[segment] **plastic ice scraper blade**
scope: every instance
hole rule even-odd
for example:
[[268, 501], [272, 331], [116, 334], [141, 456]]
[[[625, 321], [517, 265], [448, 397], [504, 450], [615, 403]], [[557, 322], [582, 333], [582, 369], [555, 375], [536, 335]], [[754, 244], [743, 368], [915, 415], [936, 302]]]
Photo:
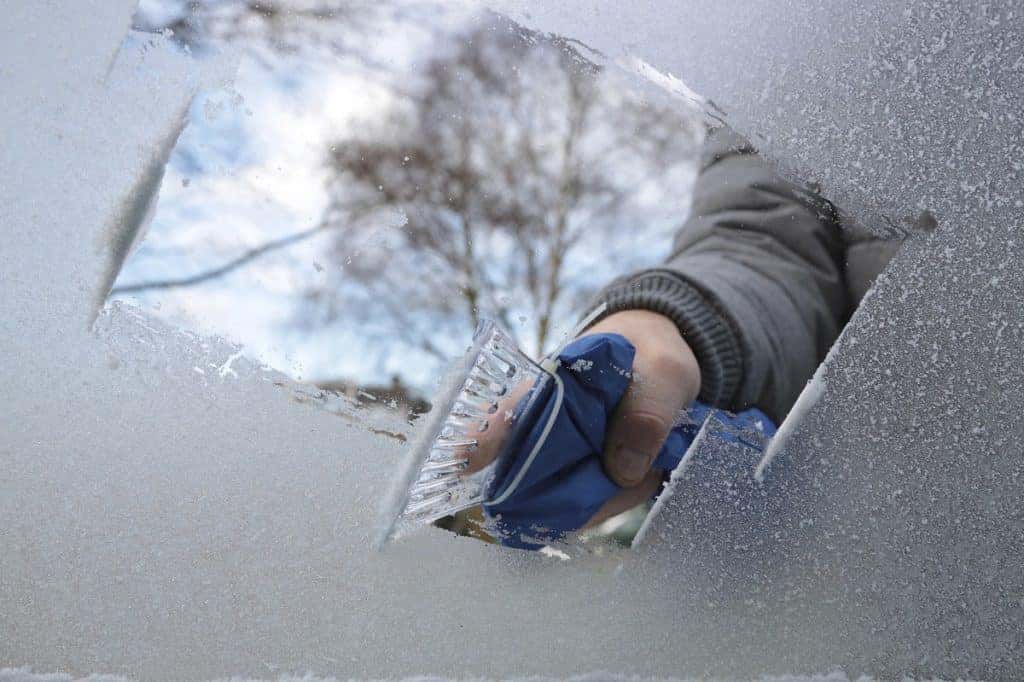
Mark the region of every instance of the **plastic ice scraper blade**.
[[481, 463], [481, 438], [490, 431], [489, 441], [494, 441], [497, 429], [502, 433], [489, 447], [499, 449], [516, 436], [526, 408], [544, 394], [552, 381], [551, 375], [520, 351], [514, 340], [495, 322], [485, 319], [479, 324], [467, 354], [451, 371], [446, 385], [437, 396], [419, 437], [413, 445], [385, 508], [379, 542], [384, 542], [459, 511], [482, 504], [488, 499], [487, 492], [504, 460], [499, 456], [490, 455]]

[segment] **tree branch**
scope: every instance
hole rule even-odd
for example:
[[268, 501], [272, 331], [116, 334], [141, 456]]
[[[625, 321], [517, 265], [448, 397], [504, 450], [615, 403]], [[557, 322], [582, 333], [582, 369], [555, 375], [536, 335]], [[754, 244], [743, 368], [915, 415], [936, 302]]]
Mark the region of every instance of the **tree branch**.
[[194, 286], [225, 275], [245, 265], [270, 252], [290, 246], [307, 239], [329, 228], [329, 224], [323, 222], [313, 227], [276, 240], [271, 241], [249, 250], [237, 257], [218, 267], [186, 277], [147, 281], [131, 284], [113, 287], [107, 297], [150, 290], [176, 288]]

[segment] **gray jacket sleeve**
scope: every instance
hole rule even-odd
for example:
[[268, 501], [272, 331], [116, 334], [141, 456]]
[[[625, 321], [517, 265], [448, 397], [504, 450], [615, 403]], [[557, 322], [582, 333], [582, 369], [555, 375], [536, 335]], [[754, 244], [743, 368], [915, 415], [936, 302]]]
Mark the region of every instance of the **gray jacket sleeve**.
[[838, 334], [851, 306], [844, 279], [844, 247], [834, 207], [817, 195], [782, 179], [748, 142], [724, 128], [711, 134], [694, 191], [691, 216], [678, 232], [670, 258], [663, 267], [642, 271], [612, 282], [597, 298], [608, 305], [605, 315], [625, 309], [649, 309], [672, 318], [696, 354], [702, 373], [701, 400], [732, 411], [755, 405], [780, 422]]

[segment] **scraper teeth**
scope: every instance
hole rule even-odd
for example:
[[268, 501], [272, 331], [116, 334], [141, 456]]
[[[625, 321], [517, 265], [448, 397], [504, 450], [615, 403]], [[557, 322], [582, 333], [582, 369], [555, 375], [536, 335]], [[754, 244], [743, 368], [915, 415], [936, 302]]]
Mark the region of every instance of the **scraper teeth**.
[[438, 492], [447, 491], [459, 483], [458, 476], [451, 474], [440, 475], [421, 478], [414, 487], [412, 492], [411, 499], [419, 499]]
[[[513, 378], [516, 373], [516, 361], [507, 354], [501, 347], [494, 343], [491, 343], [490, 348], [492, 355], [502, 362], [505, 366], [500, 369], [500, 374], [502, 379]], [[493, 359], [492, 364], [493, 367]]]
[[489, 355], [482, 354], [477, 362], [477, 367], [479, 368], [496, 380], [500, 382], [505, 377], [505, 368], [499, 366], [499, 363], [495, 362], [495, 359]]
[[486, 420], [481, 417], [456, 417], [449, 422], [454, 425], [459, 432], [466, 434], [475, 433], [479, 433], [486, 430]]
[[506, 374], [504, 370], [495, 370], [493, 371], [477, 366], [470, 371], [466, 384], [471, 391], [486, 399], [502, 395], [507, 391]]
[[423, 499], [410, 502], [405, 510], [405, 514], [412, 517], [428, 516], [433, 513], [436, 508], [451, 501], [452, 495], [451, 491], [448, 491]]
[[496, 387], [504, 386], [506, 381], [509, 377], [509, 367], [482, 356], [475, 369], [480, 377], [486, 382], [492, 384], [492, 390]]
[[482, 385], [471, 377], [465, 383], [463, 389], [463, 393], [468, 396], [479, 400], [482, 402], [487, 402], [491, 400], [491, 392], [487, 387]]
[[446, 424], [452, 427], [453, 433], [471, 433], [473, 425], [479, 423], [480, 419], [475, 419], [471, 417], [464, 417], [461, 415], [452, 414], [447, 421]]
[[441, 450], [450, 451], [448, 450], [474, 449], [479, 445], [479, 441], [475, 439], [463, 438], [461, 439], [440, 439], [433, 445], [433, 450]]
[[426, 473], [436, 474], [449, 473], [459, 473], [465, 470], [469, 464], [468, 460], [462, 459], [452, 460], [430, 462], [424, 465], [423, 470]]
[[485, 415], [483, 411], [479, 409], [476, 405], [466, 402], [460, 400], [453, 408], [451, 412], [451, 416], [461, 419], [484, 419]]

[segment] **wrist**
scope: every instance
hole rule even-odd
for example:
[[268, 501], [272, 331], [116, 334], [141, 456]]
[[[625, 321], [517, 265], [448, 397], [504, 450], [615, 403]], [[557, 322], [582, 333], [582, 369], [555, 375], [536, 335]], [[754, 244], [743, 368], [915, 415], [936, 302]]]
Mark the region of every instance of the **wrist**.
[[650, 367], [648, 371], [657, 379], [672, 377], [679, 382], [683, 398], [683, 403], [687, 405], [696, 400], [701, 388], [701, 370], [697, 356], [674, 321], [666, 315], [643, 309], [631, 309], [612, 313], [603, 318], [588, 329], [587, 333], [613, 333], [622, 335], [636, 348], [637, 356], [642, 356]]
[[699, 395], [702, 402], [719, 407], [730, 407], [739, 389], [743, 374], [743, 354], [740, 335], [732, 321], [710, 293], [699, 288], [676, 271], [667, 269], [650, 269], [616, 280], [598, 294], [596, 302], [605, 304], [606, 308], [602, 320], [622, 312], [639, 311], [655, 314], [671, 321], [696, 358], [701, 377]]

